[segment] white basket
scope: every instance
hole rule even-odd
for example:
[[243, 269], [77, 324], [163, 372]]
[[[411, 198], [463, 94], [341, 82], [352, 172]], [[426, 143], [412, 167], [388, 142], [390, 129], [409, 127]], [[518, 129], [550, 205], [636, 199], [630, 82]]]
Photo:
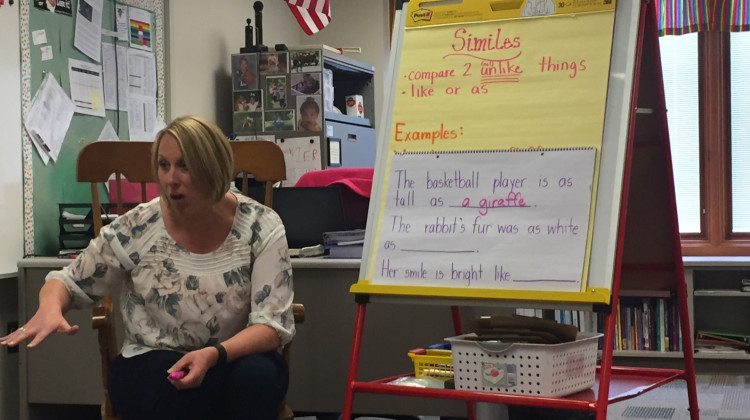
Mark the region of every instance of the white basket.
[[557, 397], [568, 395], [591, 387], [595, 381], [597, 361], [597, 350], [600, 333], [578, 333], [576, 341], [558, 344], [503, 343], [495, 341], [478, 341], [465, 339], [477, 334], [467, 334], [445, 339], [451, 343], [455, 384], [455, 389], [460, 390], [496, 392], [534, 396]]

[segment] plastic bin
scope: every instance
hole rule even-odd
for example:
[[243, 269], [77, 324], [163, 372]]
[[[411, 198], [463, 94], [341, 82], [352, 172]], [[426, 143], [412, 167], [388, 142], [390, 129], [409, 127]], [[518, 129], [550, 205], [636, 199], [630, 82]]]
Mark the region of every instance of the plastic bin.
[[424, 354], [419, 354], [412, 352], [408, 353], [414, 364], [414, 368], [415, 376], [426, 376], [438, 378], [454, 378], [452, 359], [452, 352], [449, 350], [427, 349]]
[[481, 341], [471, 340], [477, 335], [472, 333], [445, 339], [452, 344], [455, 389], [494, 392], [549, 397], [560, 397], [590, 388], [595, 382], [598, 340], [603, 335], [599, 333], [579, 333], [576, 340], [568, 343], [553, 344], [504, 343], [493, 341]]

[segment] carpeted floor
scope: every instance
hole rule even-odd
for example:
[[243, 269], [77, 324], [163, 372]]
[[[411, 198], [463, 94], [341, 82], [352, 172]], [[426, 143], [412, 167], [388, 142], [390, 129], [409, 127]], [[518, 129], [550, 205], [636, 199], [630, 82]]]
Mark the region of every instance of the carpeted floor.
[[[701, 420], [750, 420], [750, 376], [722, 375], [697, 375], [697, 384], [698, 404]], [[629, 400], [608, 406], [608, 420], [626, 420], [630, 419], [641, 420], [659, 419], [672, 420], [690, 420], [690, 415], [688, 411], [687, 391], [684, 381], [677, 381]]]
[[[750, 376], [724, 375], [697, 375], [698, 406], [700, 410], [700, 420], [750, 420]], [[689, 407], [685, 381], [676, 381], [631, 399], [610, 405], [608, 409], [607, 420], [690, 420]], [[593, 412], [572, 412], [556, 410], [538, 410], [521, 407], [512, 407], [509, 411], [509, 420], [567, 420], [594, 419]], [[435, 417], [407, 417], [416, 420], [446, 420]], [[301, 419], [314, 420], [316, 417], [302, 417]], [[482, 418], [477, 420], [499, 420]], [[326, 420], [333, 418], [325, 416]]]

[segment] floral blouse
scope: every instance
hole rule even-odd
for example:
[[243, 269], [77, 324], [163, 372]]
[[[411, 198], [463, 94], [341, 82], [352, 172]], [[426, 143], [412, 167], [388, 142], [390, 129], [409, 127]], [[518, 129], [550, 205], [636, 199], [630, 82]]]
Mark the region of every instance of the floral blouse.
[[169, 349], [187, 352], [226, 340], [244, 328], [254, 324], [265, 324], [275, 329], [283, 346], [296, 334], [292, 309], [293, 293], [292, 272], [283, 224], [276, 213], [248, 197], [237, 194], [238, 204], [233, 225], [229, 235], [216, 251], [205, 254], [194, 254], [184, 249], [171, 238], [166, 229], [161, 214], [159, 198], [140, 205], [107, 225], [74, 262], [62, 270], [50, 272], [45, 279], [56, 278], [62, 280], [71, 296], [73, 308], [92, 306], [105, 295], [120, 292], [119, 307], [125, 327], [122, 354], [127, 358], [155, 349]]

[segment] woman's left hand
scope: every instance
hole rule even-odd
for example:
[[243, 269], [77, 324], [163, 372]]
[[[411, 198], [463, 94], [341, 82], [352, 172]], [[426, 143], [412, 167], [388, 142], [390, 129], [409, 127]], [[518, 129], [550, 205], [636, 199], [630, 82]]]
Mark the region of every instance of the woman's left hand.
[[[178, 389], [191, 389], [200, 386], [209, 368], [216, 364], [218, 357], [218, 351], [212, 347], [208, 347], [197, 350], [188, 353], [172, 366], [167, 372], [167, 379]], [[185, 375], [181, 378], [174, 378], [179, 375], [169, 375], [179, 371], [184, 371]]]

